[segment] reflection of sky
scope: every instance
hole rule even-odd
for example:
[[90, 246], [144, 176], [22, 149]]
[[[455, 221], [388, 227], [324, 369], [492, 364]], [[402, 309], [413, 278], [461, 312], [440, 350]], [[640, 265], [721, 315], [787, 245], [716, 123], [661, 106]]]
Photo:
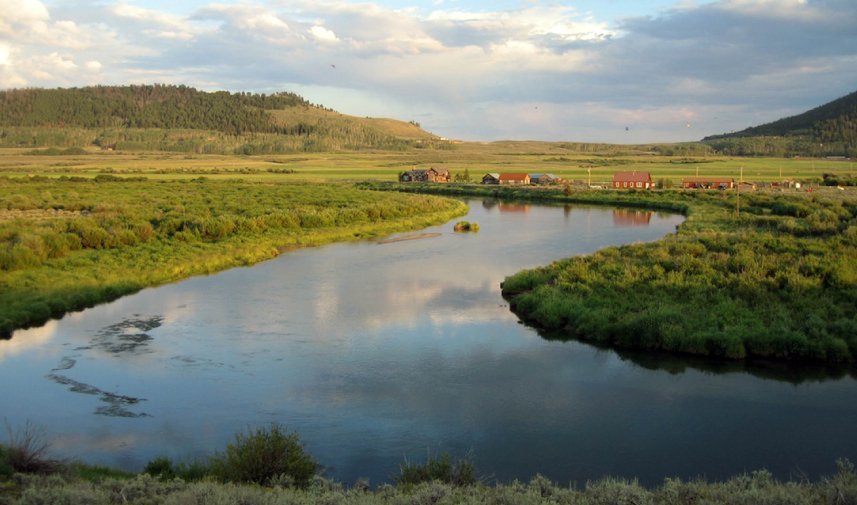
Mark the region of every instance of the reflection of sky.
[[[17, 332], [11, 341], [0, 343], [0, 401], [12, 424], [30, 420], [58, 436], [55, 446], [66, 454], [136, 470], [149, 459], [165, 454], [176, 457], [202, 456], [223, 448], [237, 430], [275, 420], [299, 431], [311, 453], [333, 468], [331, 476], [349, 483], [362, 476], [379, 485], [404, 457], [419, 458], [429, 449], [474, 450], [480, 468], [503, 480], [526, 479], [539, 471], [561, 481], [583, 480], [607, 473], [658, 483], [665, 475], [724, 475], [762, 466], [786, 474], [797, 464], [810, 473], [856, 451], [852, 424], [857, 387], [852, 379], [795, 386], [741, 374], [721, 376], [691, 370], [678, 375], [644, 369], [611, 353], [576, 343], [547, 342], [518, 322], [500, 295], [499, 284], [507, 275], [563, 257], [588, 253], [610, 244], [654, 240], [674, 230], [678, 217], [655, 214], [647, 226], [616, 229], [612, 209], [528, 206], [526, 213], [472, 201], [469, 221], [480, 223], [478, 234], [453, 234], [451, 223], [423, 231], [441, 233], [438, 237], [389, 243], [359, 242], [291, 252], [271, 261], [141, 292], [36, 329]], [[53, 372], [105, 392], [140, 399], [127, 410], [144, 418], [117, 418], [93, 414], [104, 398], [80, 394], [45, 377]], [[150, 336], [129, 349], [117, 345], [137, 332]], [[123, 322], [130, 326], [115, 334], [103, 330]], [[153, 322], [142, 331], [127, 322]]]

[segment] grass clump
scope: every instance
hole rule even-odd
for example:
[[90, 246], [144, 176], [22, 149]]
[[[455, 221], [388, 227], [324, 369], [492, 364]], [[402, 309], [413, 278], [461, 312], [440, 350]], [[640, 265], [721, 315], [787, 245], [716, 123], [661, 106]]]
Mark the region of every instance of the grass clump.
[[266, 486], [284, 482], [293, 483], [296, 488], [307, 488], [319, 469], [319, 465], [310, 454], [305, 451], [304, 446], [296, 432], [289, 432], [285, 427], [273, 422], [268, 426], [237, 433], [233, 442], [227, 445], [225, 452], [217, 452], [210, 459], [210, 474], [222, 482], [245, 483], [252, 483]]
[[463, 458], [453, 460], [449, 453], [444, 453], [440, 455], [433, 455], [429, 453], [425, 462], [421, 463], [412, 462], [406, 459], [399, 467], [399, 472], [393, 478], [398, 485], [412, 485], [437, 481], [457, 487], [464, 487], [474, 485], [480, 481], [477, 475], [477, 470], [469, 453]]
[[177, 478], [187, 482], [193, 482], [202, 480], [211, 474], [210, 464], [204, 461], [196, 460], [189, 462], [184, 462], [174, 463], [169, 457], [159, 457], [154, 460], [148, 462], [144, 468], [142, 473], [149, 475], [162, 481], [167, 481], [177, 479]]

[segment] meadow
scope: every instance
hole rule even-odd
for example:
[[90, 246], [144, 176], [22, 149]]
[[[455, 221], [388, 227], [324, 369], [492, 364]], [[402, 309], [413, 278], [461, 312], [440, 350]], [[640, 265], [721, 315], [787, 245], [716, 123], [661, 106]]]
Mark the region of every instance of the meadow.
[[400, 173], [412, 168], [445, 167], [455, 176], [469, 173], [471, 180], [478, 181], [487, 173], [509, 172], [550, 173], [582, 185], [597, 185], [608, 187], [615, 171], [648, 171], [654, 180], [667, 179], [676, 187], [685, 176], [726, 176], [738, 179], [743, 170], [744, 180], [751, 182], [770, 182], [788, 180], [820, 182], [824, 173], [855, 175], [855, 162], [848, 160], [730, 157], [706, 154], [666, 155], [659, 151], [673, 151], [657, 145], [632, 148], [613, 145], [507, 141], [487, 143], [471, 142], [453, 144], [453, 150], [411, 149], [404, 151], [372, 151], [249, 156], [138, 151], [105, 151], [95, 147], [83, 149], [86, 154], [48, 155], [48, 149], [16, 148], [0, 149], [0, 175], [21, 176], [32, 174], [92, 177], [100, 174], [143, 175], [153, 179], [191, 179], [203, 175], [214, 179], [241, 178], [247, 181], [302, 181], [306, 182], [371, 180], [395, 181]]

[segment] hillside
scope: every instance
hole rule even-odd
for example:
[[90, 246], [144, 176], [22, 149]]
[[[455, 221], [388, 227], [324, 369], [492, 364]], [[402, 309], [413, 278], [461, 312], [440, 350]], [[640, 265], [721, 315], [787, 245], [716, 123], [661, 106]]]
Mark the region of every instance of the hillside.
[[857, 91], [800, 114], [736, 132], [705, 137], [703, 141], [724, 154], [737, 155], [793, 156], [840, 156], [853, 157], [857, 156]]
[[107, 86], [61, 89], [28, 89], [0, 91], [0, 147], [65, 147], [110, 146], [118, 150], [160, 150], [205, 153], [260, 154], [370, 149], [399, 150], [410, 147], [448, 147], [414, 124], [390, 119], [356, 118], [313, 105], [298, 95], [291, 93], [261, 94], [199, 91], [189, 86], [153, 85]]

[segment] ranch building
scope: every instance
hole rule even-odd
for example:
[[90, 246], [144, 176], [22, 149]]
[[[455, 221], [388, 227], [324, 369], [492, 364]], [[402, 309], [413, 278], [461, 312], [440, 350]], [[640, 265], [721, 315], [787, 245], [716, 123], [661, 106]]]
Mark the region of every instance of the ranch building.
[[615, 172], [613, 180], [613, 189], [628, 189], [632, 188], [643, 189], [653, 189], [654, 185], [649, 172], [641, 172], [634, 171], [630, 172]]
[[499, 182], [500, 174], [498, 173], [490, 173], [483, 176], [482, 180], [482, 184], [496, 184], [494, 185], [501, 183]]
[[529, 174], [530, 180], [531, 183], [536, 184], [543, 185], [562, 182], [561, 178], [553, 174], [543, 173], [545, 174]]
[[500, 185], [530, 185], [530, 179], [529, 174], [523, 173], [500, 173], [498, 179]]
[[400, 176], [400, 182], [449, 182], [450, 177], [449, 170], [445, 168], [432, 168], [426, 169], [416, 169], [405, 172]]

